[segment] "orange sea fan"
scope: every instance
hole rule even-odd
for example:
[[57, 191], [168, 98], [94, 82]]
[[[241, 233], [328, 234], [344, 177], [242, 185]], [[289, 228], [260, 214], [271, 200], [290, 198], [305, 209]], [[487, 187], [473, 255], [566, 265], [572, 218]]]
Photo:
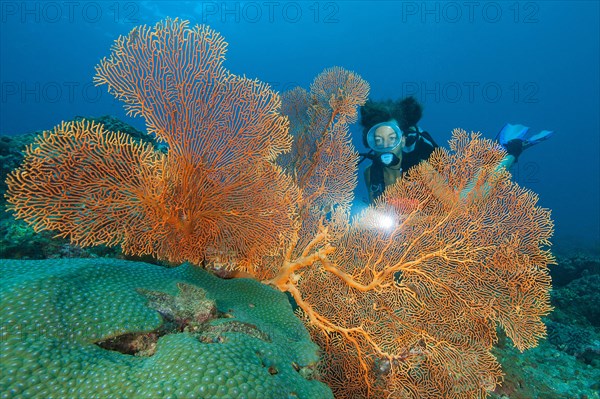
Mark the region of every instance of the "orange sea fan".
[[168, 144], [168, 154], [163, 154], [146, 145], [136, 143], [122, 134], [103, 131], [103, 127], [85, 122], [64, 124], [40, 138], [27, 153], [23, 165], [8, 177], [7, 199], [16, 216], [25, 219], [37, 229], [51, 229], [81, 245], [122, 244], [125, 253], [148, 254], [175, 262], [188, 261], [198, 264], [208, 256], [224, 261], [236, 261], [238, 269], [253, 268], [296, 229], [293, 204], [298, 202], [299, 191], [292, 181], [273, 161], [278, 154], [289, 149], [291, 142], [286, 118], [279, 114], [280, 99], [266, 84], [233, 75], [222, 66], [226, 44], [218, 33], [206, 27], [187, 28], [187, 23], [169, 19], [153, 28], [141, 27], [118, 39], [110, 59], [104, 59], [98, 67], [95, 81], [99, 84], [107, 84], [111, 93], [126, 102], [129, 113], [145, 117], [149, 131]]
[[71, 123], [64, 123], [38, 137], [26, 150], [23, 164], [7, 176], [7, 200], [16, 217], [23, 219], [37, 231], [45, 229], [57, 231], [59, 236], [70, 237], [73, 242], [82, 246], [102, 244], [113, 245], [135, 241], [137, 236], [151, 229], [151, 221], [146, 217], [144, 208], [150, 205], [152, 198], [160, 196], [164, 187], [161, 183], [165, 160], [164, 154], [155, 151], [151, 145], [135, 141], [131, 136], [119, 133], [105, 132], [103, 125], [82, 121]]
[[[489, 351], [496, 340], [496, 326], [501, 325], [520, 351], [536, 345], [546, 331], [540, 318], [551, 310], [549, 302], [550, 279], [546, 265], [554, 260], [549, 252], [543, 249], [553, 231], [548, 211], [537, 207], [535, 195], [511, 182], [509, 174], [496, 168], [504, 152], [492, 142], [456, 130], [451, 145], [453, 152], [440, 149], [432, 156], [431, 163], [424, 162], [409, 172], [409, 176], [388, 189], [379, 201], [359, 216], [343, 235], [329, 242], [333, 249], [319, 259], [312, 268], [305, 268], [292, 289], [317, 342], [326, 348], [328, 363], [322, 374], [339, 398], [366, 397], [441, 398], [484, 398], [499, 382], [502, 374], [499, 365]], [[351, 389], [343, 382], [359, 380], [365, 383]], [[377, 222], [382, 215], [393, 222], [384, 226]]]
[[356, 185], [356, 166], [358, 155], [351, 143], [348, 125], [356, 121], [357, 107], [365, 103], [369, 89], [368, 83], [354, 73], [339, 67], [333, 67], [325, 70], [316, 77], [309, 92], [299, 88], [283, 94], [282, 113], [289, 115], [291, 132], [294, 138], [291, 154], [282, 156], [280, 163], [294, 176], [304, 196], [304, 202], [322, 210], [335, 206], [349, 207], [353, 196], [353, 191]]
[[223, 65], [227, 44], [219, 33], [204, 25], [188, 28], [188, 21], [166, 19], [153, 27], [143, 26], [135, 28], [129, 35], [118, 39], [113, 47], [111, 56], [102, 60], [96, 68], [95, 84], [107, 84], [110, 93], [124, 101], [129, 114], [144, 116], [149, 133], [154, 133], [159, 139], [168, 142], [171, 152], [205, 163], [209, 168], [216, 167], [248, 164], [261, 159], [273, 160], [278, 154], [289, 150], [291, 143], [287, 120], [279, 114], [281, 103], [279, 96], [264, 83], [231, 74]]
[[292, 175], [302, 194], [302, 199], [298, 207], [301, 226], [296, 245], [298, 249], [304, 248], [317, 234], [321, 219], [327, 214], [335, 213], [339, 222], [341, 214], [349, 212], [357, 179], [356, 175], [358, 155], [352, 144], [348, 125], [356, 120], [358, 106], [365, 103], [369, 90], [369, 84], [355, 73], [339, 67], [333, 67], [325, 70], [314, 79], [310, 92], [297, 88], [282, 95], [282, 112], [289, 116], [291, 132], [294, 138], [291, 152], [280, 157], [279, 163]]
[[334, 67], [325, 70], [314, 79], [310, 92], [298, 87], [282, 95], [282, 113], [288, 116], [293, 140], [291, 151], [279, 157], [278, 162], [293, 179], [301, 193], [301, 198], [296, 204], [296, 213], [298, 217], [298, 230], [286, 240], [281, 250], [263, 263], [264, 267], [256, 269], [255, 277], [262, 280], [269, 280], [279, 273], [282, 266], [305, 253], [320, 249], [325, 236], [319, 234], [319, 229], [324, 226], [324, 219], [328, 218], [329, 236], [348, 223], [349, 210], [356, 184], [356, 172], [358, 156], [351, 142], [348, 126], [351, 121], [355, 121], [358, 107], [366, 101], [369, 89], [368, 83], [354, 73], [339, 67]]

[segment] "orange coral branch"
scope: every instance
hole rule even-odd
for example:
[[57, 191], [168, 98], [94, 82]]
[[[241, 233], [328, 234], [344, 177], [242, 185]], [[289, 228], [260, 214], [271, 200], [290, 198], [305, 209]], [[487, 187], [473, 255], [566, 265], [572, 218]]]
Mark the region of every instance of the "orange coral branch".
[[[325, 259], [327, 255], [333, 252], [334, 248], [327, 244], [320, 249], [311, 254], [310, 251], [316, 246], [323, 242], [327, 237], [327, 229], [321, 226], [320, 231], [306, 247], [303, 251], [301, 256], [292, 261], [290, 258], [286, 258], [277, 275], [273, 278], [262, 282], [272, 285], [284, 291], [288, 290], [290, 281], [297, 281], [296, 272], [301, 269], [313, 265], [316, 261]], [[291, 250], [287, 252], [287, 256], [291, 257]]]

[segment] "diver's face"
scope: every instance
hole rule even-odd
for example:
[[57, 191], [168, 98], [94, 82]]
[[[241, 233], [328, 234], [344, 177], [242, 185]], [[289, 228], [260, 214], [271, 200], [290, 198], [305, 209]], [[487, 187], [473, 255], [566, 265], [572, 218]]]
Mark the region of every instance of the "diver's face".
[[381, 126], [375, 130], [374, 136], [375, 150], [379, 150], [383, 151], [392, 149], [400, 143], [401, 137], [397, 134], [395, 130], [388, 126]]

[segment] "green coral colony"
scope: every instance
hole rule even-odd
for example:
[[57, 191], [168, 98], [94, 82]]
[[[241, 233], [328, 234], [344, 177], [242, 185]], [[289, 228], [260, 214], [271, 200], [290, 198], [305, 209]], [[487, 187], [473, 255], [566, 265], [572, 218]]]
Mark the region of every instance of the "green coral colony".
[[196, 267], [185, 265], [170, 269], [144, 263], [110, 259], [58, 259], [42, 261], [1, 260], [2, 277], [0, 318], [2, 322], [0, 348], [2, 371], [0, 390], [2, 398], [134, 398], [332, 398], [332, 393], [326, 385], [312, 378], [319, 352], [299, 319], [295, 316], [285, 294], [252, 280], [221, 280]]

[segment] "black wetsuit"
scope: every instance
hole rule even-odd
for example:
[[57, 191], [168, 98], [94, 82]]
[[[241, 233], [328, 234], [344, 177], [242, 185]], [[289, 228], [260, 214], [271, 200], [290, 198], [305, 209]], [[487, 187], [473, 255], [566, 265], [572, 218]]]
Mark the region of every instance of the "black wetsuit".
[[401, 161], [402, 173], [404, 174], [412, 167], [424, 160], [428, 159], [431, 154], [438, 146], [428, 132], [422, 131], [420, 132], [409, 132], [406, 138], [406, 143], [403, 151], [402, 162]]

